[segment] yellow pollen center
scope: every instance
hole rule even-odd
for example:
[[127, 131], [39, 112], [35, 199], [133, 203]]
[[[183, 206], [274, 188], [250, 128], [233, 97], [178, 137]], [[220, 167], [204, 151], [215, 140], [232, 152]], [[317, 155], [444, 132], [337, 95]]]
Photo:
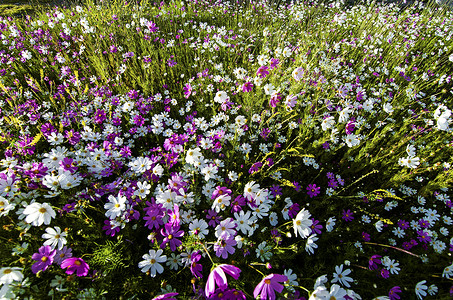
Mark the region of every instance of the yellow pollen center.
[[8, 274], [12, 272], [12, 270], [10, 269], [6, 269], [2, 272], [5, 274]]
[[155, 259], [151, 259], [150, 262], [152, 264], [156, 263], [156, 260]]
[[74, 262], [75, 265], [79, 266], [83, 263], [81, 261], [77, 260]]
[[120, 207], [120, 204], [116, 203], [118, 204], [115, 204], [115, 207], [118, 208]]
[[265, 281], [264, 282], [269, 285], [271, 282], [271, 280], [269, 279], [265, 279]]
[[46, 213], [47, 212], [46, 208], [43, 208], [43, 207], [39, 209], [39, 212], [42, 213]]
[[42, 262], [46, 262], [48, 259], [49, 258], [45, 256], [44, 255], [41, 259]]
[[168, 239], [172, 239], [174, 237], [171, 235], [172, 234], [168, 235]]

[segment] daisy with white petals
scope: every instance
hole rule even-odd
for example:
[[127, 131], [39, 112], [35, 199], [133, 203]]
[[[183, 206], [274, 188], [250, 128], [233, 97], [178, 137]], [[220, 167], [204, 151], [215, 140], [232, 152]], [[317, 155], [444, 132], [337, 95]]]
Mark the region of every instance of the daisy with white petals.
[[57, 248], [60, 251], [67, 242], [66, 238], [67, 234], [64, 230], [63, 233], [60, 228], [60, 227], [55, 226], [57, 227], [52, 228], [50, 227], [46, 229], [46, 233], [42, 235], [42, 238], [47, 240], [44, 243], [44, 245], [48, 245], [53, 249]]
[[24, 215], [26, 215], [25, 221], [30, 224], [34, 226], [40, 226], [44, 223], [46, 225], [50, 225], [51, 219], [56, 217], [56, 213], [48, 203], [42, 203], [34, 202], [26, 207], [23, 212]]

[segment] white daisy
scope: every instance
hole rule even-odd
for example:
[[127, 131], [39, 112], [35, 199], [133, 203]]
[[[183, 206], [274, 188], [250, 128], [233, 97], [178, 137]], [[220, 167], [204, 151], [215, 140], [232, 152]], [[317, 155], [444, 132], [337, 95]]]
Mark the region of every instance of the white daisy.
[[155, 277], [157, 273], [161, 274], [164, 270], [164, 269], [160, 263], [163, 263], [167, 261], [167, 259], [166, 255], [162, 255], [163, 251], [164, 250], [160, 249], [156, 251], [154, 250], [149, 250], [149, 254], [145, 254], [141, 257], [145, 260], [139, 262], [138, 267], [142, 269], [140, 270], [144, 273], [149, 273], [150, 277]]
[[309, 236], [311, 232], [311, 230], [312, 220], [310, 219], [311, 215], [309, 211], [302, 209], [297, 215], [295, 219], [293, 219], [293, 224], [295, 235], [297, 238], [298, 234], [302, 237], [300, 238], [305, 238]]
[[50, 224], [52, 218], [55, 218], [56, 214], [52, 207], [47, 203], [42, 203], [34, 202], [26, 207], [23, 212], [24, 215], [26, 215], [25, 221], [30, 224], [34, 226], [41, 226], [44, 222], [45, 226]]
[[46, 233], [42, 235], [43, 240], [44, 239], [48, 239], [44, 242], [44, 245], [49, 245], [53, 249], [57, 248], [60, 251], [67, 242], [66, 238], [67, 234], [64, 230], [62, 233], [60, 227], [56, 226], [57, 227], [51, 228], [52, 227], [46, 228]]
[[15, 281], [21, 282], [22, 281], [24, 276], [23, 275], [21, 271], [21, 268], [17, 267], [5, 267], [0, 269], [0, 284], [3, 285], [3, 284], [8, 285]]

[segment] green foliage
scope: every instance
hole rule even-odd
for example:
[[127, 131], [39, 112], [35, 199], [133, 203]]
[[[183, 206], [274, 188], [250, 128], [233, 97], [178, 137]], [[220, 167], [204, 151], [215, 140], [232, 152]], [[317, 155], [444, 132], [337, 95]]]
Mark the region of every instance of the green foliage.
[[95, 244], [97, 247], [89, 258], [89, 264], [94, 266], [95, 268], [99, 268], [103, 275], [107, 276], [111, 273], [119, 273], [130, 265], [125, 263], [128, 261], [125, 255], [125, 243], [120, 235], [116, 242], [111, 241], [107, 239], [106, 243], [101, 245]]

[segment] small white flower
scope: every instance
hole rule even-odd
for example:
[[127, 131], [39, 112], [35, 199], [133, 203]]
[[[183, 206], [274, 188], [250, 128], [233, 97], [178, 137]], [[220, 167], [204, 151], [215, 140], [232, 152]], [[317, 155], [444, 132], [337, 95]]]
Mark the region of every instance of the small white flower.
[[51, 228], [52, 227], [46, 228], [46, 233], [42, 235], [43, 240], [44, 239], [48, 239], [44, 242], [44, 245], [48, 245], [53, 249], [57, 248], [60, 251], [67, 242], [66, 238], [67, 234], [64, 230], [63, 233], [60, 228], [60, 227], [55, 226], [57, 227]]
[[304, 209], [302, 209], [296, 216], [296, 217], [293, 221], [293, 225], [296, 238], [298, 234], [302, 237], [300, 238], [305, 238], [309, 236], [311, 232], [311, 226], [313, 222], [310, 218], [311, 216], [310, 212]]
[[144, 273], [150, 272], [149, 273], [151, 277], [155, 277], [157, 273], [161, 274], [164, 270], [164, 269], [160, 263], [163, 263], [167, 261], [167, 259], [166, 255], [162, 255], [163, 251], [164, 250], [160, 249], [156, 251], [154, 250], [149, 250], [149, 254], [146, 254], [141, 257], [145, 260], [139, 262], [138, 267], [142, 269], [140, 270]]
[[427, 291], [428, 287], [425, 285], [426, 281], [427, 280], [423, 280], [423, 281], [418, 282], [415, 287], [415, 292], [417, 296], [417, 298], [421, 299], [425, 296], [427, 295], [426, 289]]
[[113, 197], [115, 196], [110, 195], [108, 199], [110, 201], [104, 205], [104, 207], [107, 211], [105, 214], [105, 216], [111, 219], [116, 219], [114, 218], [119, 217], [126, 208], [126, 197], [118, 195], [118, 197]]

